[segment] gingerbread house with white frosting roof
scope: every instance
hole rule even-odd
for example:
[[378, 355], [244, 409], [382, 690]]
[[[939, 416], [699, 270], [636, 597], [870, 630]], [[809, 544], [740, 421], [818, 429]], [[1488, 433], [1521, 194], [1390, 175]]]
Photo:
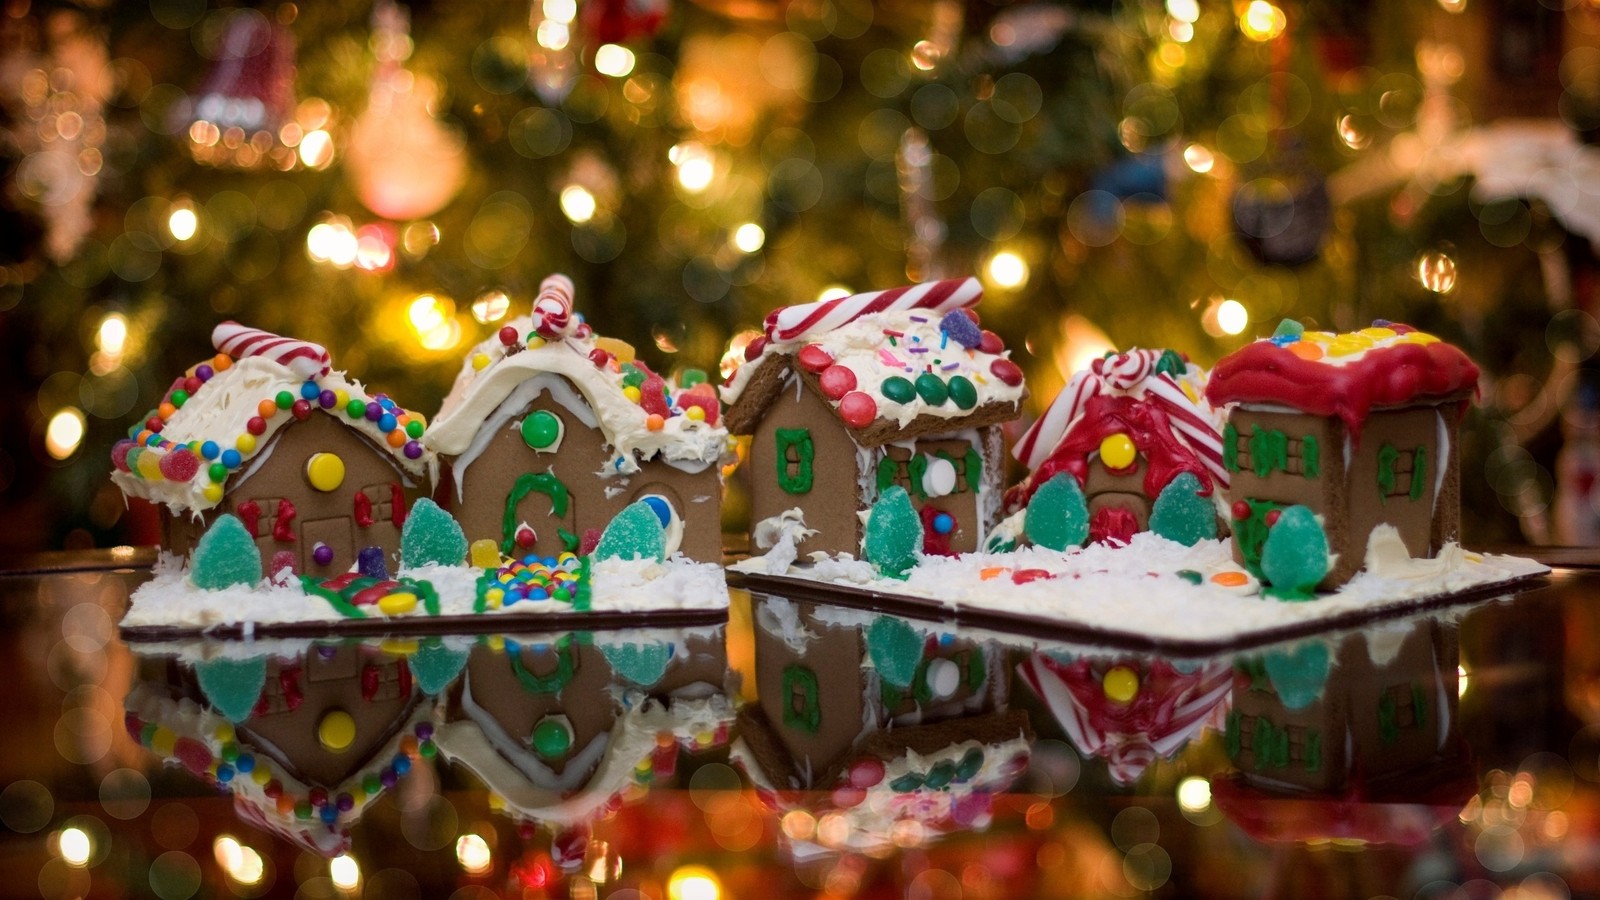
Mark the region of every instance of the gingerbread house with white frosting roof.
[[470, 351], [423, 444], [439, 455], [441, 473], [435, 498], [456, 517], [469, 541], [492, 539], [506, 555], [586, 553], [612, 518], [635, 501], [648, 500], [666, 528], [668, 557], [678, 550], [693, 561], [721, 562], [721, 460], [728, 446], [715, 390], [708, 384], [670, 382], [634, 356], [633, 348], [622, 341], [599, 337], [571, 311], [572, 284], [564, 275], [545, 280], [532, 314], [512, 321]]
[[1317, 587], [1336, 590], [1364, 566], [1370, 538], [1382, 526], [1392, 526], [1412, 558], [1433, 557], [1459, 530], [1458, 424], [1476, 393], [1479, 370], [1461, 350], [1411, 326], [1379, 320], [1372, 327], [1344, 334], [1305, 330], [1288, 319], [1274, 336], [1256, 341], [1222, 359], [1212, 371], [1205, 395], [1214, 406], [1228, 406], [1222, 457], [1233, 481], [1228, 494], [1235, 560], [1260, 575], [1266, 539], [1285, 507], [1304, 506], [1319, 518], [1331, 562]]
[[999, 515], [1003, 474], [1003, 439], [998, 426], [1017, 417], [1026, 394], [1022, 373], [997, 335], [980, 327], [974, 308], [983, 293], [975, 278], [921, 284], [782, 308], [768, 315], [764, 332], [734, 354], [741, 360], [722, 389], [730, 433], [751, 436], [747, 462], [751, 483], [751, 519], [756, 534], [797, 508], [808, 533], [798, 545], [800, 553], [858, 554], [864, 525], [860, 515], [891, 485], [905, 488], [923, 521], [926, 553], [958, 553], [978, 550]]
[[378, 547], [391, 562], [399, 550], [401, 528], [413, 500], [424, 491], [432, 460], [418, 439], [424, 434], [426, 420], [332, 369], [324, 347], [226, 322], [212, 333], [218, 355], [194, 366], [177, 378], [144, 423], [112, 448], [113, 482], [126, 494], [160, 506], [164, 549], [186, 557], [209, 526], [223, 513], [237, 517], [256, 540], [265, 572], [273, 573], [287, 565], [302, 574], [330, 576], [350, 570], [363, 548]]

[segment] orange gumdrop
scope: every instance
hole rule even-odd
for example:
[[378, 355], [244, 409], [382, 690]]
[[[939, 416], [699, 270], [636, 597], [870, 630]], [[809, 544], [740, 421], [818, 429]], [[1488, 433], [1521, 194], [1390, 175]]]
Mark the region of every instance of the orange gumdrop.
[[1236, 571], [1225, 571], [1217, 574], [1212, 577], [1212, 581], [1220, 586], [1229, 587], [1234, 587], [1241, 586], [1247, 583], [1248, 579], [1245, 573]]
[[1320, 360], [1324, 356], [1324, 352], [1317, 343], [1302, 340], [1288, 345], [1290, 352], [1300, 358], [1310, 361]]

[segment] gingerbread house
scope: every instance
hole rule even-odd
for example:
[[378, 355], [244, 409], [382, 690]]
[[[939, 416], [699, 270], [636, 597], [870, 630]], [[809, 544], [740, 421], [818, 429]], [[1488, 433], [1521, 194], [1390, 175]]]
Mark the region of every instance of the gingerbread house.
[[327, 351], [319, 346], [224, 322], [212, 334], [218, 355], [188, 369], [175, 381], [144, 423], [112, 448], [113, 480], [126, 495], [159, 504], [165, 549], [185, 557], [219, 515], [233, 514], [255, 538], [265, 572], [273, 573], [288, 565], [301, 574], [332, 576], [351, 569], [363, 548], [377, 547], [393, 562], [400, 544], [400, 530], [413, 499], [422, 492], [432, 460], [418, 439], [425, 433], [425, 420], [331, 368]]
[[746, 467], [749, 474], [753, 531], [797, 508], [806, 531], [798, 546], [800, 553], [858, 554], [864, 525], [860, 516], [892, 484], [905, 487], [924, 522], [926, 553], [961, 553], [980, 548], [1000, 509], [1003, 441], [998, 425], [1016, 418], [1026, 393], [1021, 372], [996, 334], [980, 329], [974, 308], [983, 293], [975, 278], [924, 284], [782, 308], [768, 316], [764, 334], [732, 354], [741, 360], [722, 389], [731, 433], [751, 436]]
[[405, 658], [364, 642], [316, 643], [304, 641], [263, 656], [190, 659], [152, 656], [141, 659], [143, 677], [126, 700], [127, 731], [145, 747], [232, 796], [240, 820], [329, 858], [350, 849], [349, 831], [369, 804], [431, 754], [428, 706]]
[[1205, 371], [1174, 350], [1135, 349], [1107, 355], [1076, 374], [1012, 450], [1015, 457], [1030, 470], [1026, 478], [1007, 492], [1007, 509], [1023, 509], [1038, 488], [1058, 474], [1067, 473], [1077, 480], [1087, 504], [1090, 541], [1116, 540], [1125, 544], [1133, 533], [1149, 529], [1153, 504], [1180, 474], [1189, 473], [1197, 480], [1200, 495], [1214, 500], [1219, 508], [1230, 477], [1223, 459], [1220, 417], [1204, 399]]
[[721, 460], [728, 444], [715, 391], [701, 376], [670, 383], [633, 355], [633, 348], [620, 341], [595, 337], [590, 327], [570, 315], [571, 283], [562, 276], [547, 278], [533, 315], [516, 319], [470, 351], [423, 444], [439, 454], [441, 472], [436, 499], [456, 517], [470, 542], [492, 538], [508, 556], [532, 553], [553, 557], [565, 551], [585, 551], [613, 517], [633, 502], [647, 498], [667, 529], [669, 557], [676, 549], [697, 562], [721, 562]]
[[1380, 320], [1371, 327], [1345, 335], [1303, 330], [1288, 320], [1273, 337], [1254, 342], [1222, 359], [1211, 373], [1205, 396], [1214, 406], [1228, 406], [1222, 458], [1233, 479], [1228, 494], [1236, 560], [1260, 576], [1263, 550], [1271, 527], [1285, 507], [1304, 506], [1319, 518], [1332, 560], [1318, 587], [1336, 589], [1362, 568], [1370, 537], [1381, 524], [1393, 525], [1411, 557], [1429, 557], [1457, 537], [1459, 526], [1459, 421], [1476, 393], [1478, 369], [1462, 351], [1410, 326]]

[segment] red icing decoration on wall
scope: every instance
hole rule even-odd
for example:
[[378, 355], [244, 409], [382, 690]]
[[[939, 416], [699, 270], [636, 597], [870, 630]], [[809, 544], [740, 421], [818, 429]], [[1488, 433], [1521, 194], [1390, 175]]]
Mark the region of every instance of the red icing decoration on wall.
[[949, 534], [939, 534], [934, 528], [934, 519], [944, 511], [929, 505], [921, 508], [919, 512], [924, 534], [923, 552], [929, 555], [952, 556], [957, 555], [951, 550], [950, 539], [957, 529], [953, 529]]
[[412, 676], [409, 671], [409, 667], [404, 659], [400, 659], [396, 661], [396, 667], [397, 683], [401, 697], [409, 696], [412, 690]]
[[403, 487], [400, 483], [395, 482], [390, 484], [391, 498], [391, 520], [394, 526], [398, 528], [404, 524], [408, 511]]
[[296, 666], [281, 670], [279, 676], [279, 685], [287, 708], [292, 711], [297, 709], [303, 701], [303, 694], [300, 687], [300, 668]]
[[353, 513], [356, 524], [360, 527], [365, 528], [375, 524], [372, 501], [363, 491], [356, 491], [353, 500]]
[[1089, 539], [1091, 543], [1106, 543], [1113, 540], [1125, 546], [1139, 530], [1137, 519], [1131, 511], [1121, 506], [1106, 506], [1095, 512], [1091, 517], [1089, 527]]
[[252, 537], [259, 537], [259, 527], [260, 507], [258, 501], [250, 500], [239, 504], [235, 509], [235, 513]]
[[1443, 342], [1428, 344], [1401, 344], [1365, 352], [1359, 360], [1344, 365], [1301, 359], [1287, 348], [1259, 340], [1222, 359], [1212, 371], [1205, 395], [1214, 406], [1236, 402], [1281, 404], [1312, 415], [1340, 417], [1354, 439], [1358, 439], [1363, 421], [1374, 408], [1405, 406], [1418, 403], [1459, 399], [1464, 413], [1468, 394], [1476, 394], [1479, 369], [1460, 349]]
[[294, 542], [296, 538], [292, 522], [298, 512], [289, 499], [281, 499], [278, 504], [273, 532], [274, 540], [282, 542]]

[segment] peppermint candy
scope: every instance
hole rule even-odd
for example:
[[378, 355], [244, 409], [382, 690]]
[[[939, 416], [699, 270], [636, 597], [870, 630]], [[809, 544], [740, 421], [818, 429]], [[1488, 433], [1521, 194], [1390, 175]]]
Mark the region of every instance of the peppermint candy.
[[819, 336], [872, 313], [915, 309], [927, 309], [940, 314], [956, 309], [975, 305], [982, 296], [982, 286], [975, 277], [924, 283], [780, 308], [768, 315], [764, 326], [767, 336], [772, 342], [785, 343]]
[[247, 327], [231, 320], [216, 325], [211, 338], [215, 349], [235, 358], [263, 357], [286, 367], [298, 378], [310, 380], [327, 373], [332, 363], [327, 349], [315, 343], [281, 336], [271, 332]]
[[541, 284], [539, 293], [533, 303], [532, 317], [533, 331], [547, 340], [556, 340], [566, 336], [571, 329], [574, 288], [573, 282], [567, 275], [557, 273], [546, 277]]

